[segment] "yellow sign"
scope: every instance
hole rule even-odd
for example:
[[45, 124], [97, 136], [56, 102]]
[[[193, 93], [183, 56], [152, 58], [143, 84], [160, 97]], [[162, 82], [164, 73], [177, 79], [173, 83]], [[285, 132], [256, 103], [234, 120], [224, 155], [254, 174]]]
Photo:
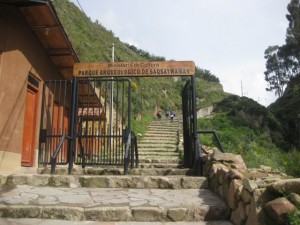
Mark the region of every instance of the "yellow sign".
[[137, 61], [135, 62], [116, 62], [94, 63], [78, 63], [74, 65], [74, 69], [73, 73], [75, 77], [126, 77], [141, 76], [139, 77], [148, 76], [154, 77], [157, 76], [191, 76], [195, 74], [195, 66], [194, 62], [190, 61]]

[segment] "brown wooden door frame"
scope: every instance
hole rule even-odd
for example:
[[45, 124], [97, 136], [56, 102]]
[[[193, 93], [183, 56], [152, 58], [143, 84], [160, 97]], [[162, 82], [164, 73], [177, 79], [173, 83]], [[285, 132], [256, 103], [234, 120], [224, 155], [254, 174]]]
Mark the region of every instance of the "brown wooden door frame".
[[[32, 167], [34, 163], [35, 150], [36, 140], [36, 133], [37, 117], [38, 101], [39, 97], [38, 95], [39, 89], [35, 86], [29, 83], [28, 83], [26, 92], [25, 113], [24, 118], [23, 139], [22, 149], [21, 160], [21, 166], [30, 167]], [[29, 98], [33, 98], [34, 99], [29, 99]]]

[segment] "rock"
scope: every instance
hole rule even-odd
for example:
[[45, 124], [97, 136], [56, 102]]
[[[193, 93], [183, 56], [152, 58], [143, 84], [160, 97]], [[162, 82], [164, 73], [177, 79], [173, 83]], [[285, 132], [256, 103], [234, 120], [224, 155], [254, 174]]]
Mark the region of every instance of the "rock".
[[239, 171], [235, 169], [231, 169], [228, 173], [227, 176], [231, 179], [244, 179], [244, 175]]
[[243, 185], [245, 189], [251, 193], [253, 193], [258, 186], [254, 180], [249, 180], [247, 179], [243, 181]]
[[235, 179], [233, 180], [232, 180], [230, 184], [228, 193], [227, 198], [227, 204], [231, 209], [235, 209], [237, 206], [237, 202], [236, 195], [238, 190], [241, 185], [242, 187], [242, 181], [240, 180]]
[[272, 168], [267, 166], [261, 165], [260, 164], [260, 169], [264, 172], [271, 172], [272, 170]]
[[231, 221], [236, 225], [240, 225], [244, 224], [246, 218], [245, 209], [245, 203], [241, 202], [239, 202], [238, 205], [238, 207], [232, 212], [231, 217]]
[[241, 197], [244, 203], [250, 203], [251, 201], [252, 196], [247, 189], [243, 188], [242, 190]]
[[289, 201], [286, 198], [282, 197], [281, 197], [267, 203], [264, 207], [269, 217], [280, 224], [286, 224], [287, 216], [290, 213], [295, 209], [295, 206]]
[[132, 214], [135, 221], [144, 221], [148, 222], [157, 221], [161, 221], [163, 217], [162, 213], [160, 209], [155, 207], [137, 207], [132, 209]]
[[289, 200], [295, 205], [300, 205], [300, 195], [299, 195], [295, 193], [291, 193], [289, 197]]
[[281, 180], [274, 183], [269, 186], [269, 189], [276, 192], [281, 194], [288, 193], [295, 193], [300, 194], [300, 178], [294, 178], [296, 179], [291, 179]]
[[213, 160], [216, 161], [221, 162], [225, 162], [230, 163], [232, 168], [239, 169], [247, 169], [246, 165], [243, 160], [241, 156], [242, 155], [237, 155], [230, 153], [224, 153], [217, 151], [215, 151], [213, 156]]
[[89, 208], [85, 209], [85, 216], [88, 220], [95, 221], [110, 221], [112, 220], [117, 221], [127, 221], [132, 219], [131, 214], [129, 207], [115, 207], [117, 208], [111, 207], [91, 207], [93, 208]]
[[201, 118], [205, 117], [210, 116], [213, 110], [213, 106], [209, 106], [209, 107], [199, 109], [197, 112], [197, 118]]
[[264, 223], [260, 221], [259, 223], [258, 219], [259, 220], [257, 213], [256, 205], [254, 197], [251, 201], [251, 202], [249, 206], [249, 214], [246, 210], [246, 214], [248, 217], [246, 223], [246, 225], [260, 225], [264, 224]]
[[182, 221], [186, 219], [188, 213], [188, 209], [186, 208], [172, 208], [174, 209], [169, 209], [167, 215], [172, 221]]

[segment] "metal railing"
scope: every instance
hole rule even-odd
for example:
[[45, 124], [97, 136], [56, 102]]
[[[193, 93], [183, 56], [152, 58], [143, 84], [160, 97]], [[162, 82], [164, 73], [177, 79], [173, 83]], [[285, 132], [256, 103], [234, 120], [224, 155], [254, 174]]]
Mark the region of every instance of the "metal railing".
[[[137, 169], [139, 166], [138, 147], [137, 144], [137, 138], [134, 132], [132, 130], [128, 135], [124, 135], [127, 136], [127, 140], [126, 145], [124, 157], [124, 175], [128, 175], [129, 163], [132, 170], [134, 166], [134, 164]], [[135, 158], [135, 162], [134, 160]]]
[[51, 174], [55, 174], [56, 163], [57, 157], [62, 148], [63, 144], [65, 140], [70, 140], [71, 138], [71, 137], [64, 135], [60, 138], [60, 140], [58, 144], [52, 157], [51, 158]]
[[200, 135], [201, 134], [213, 134], [213, 136], [214, 136], [218, 146], [219, 150], [223, 153], [225, 153], [225, 150], [216, 132], [217, 131], [211, 130], [199, 130], [196, 132]]

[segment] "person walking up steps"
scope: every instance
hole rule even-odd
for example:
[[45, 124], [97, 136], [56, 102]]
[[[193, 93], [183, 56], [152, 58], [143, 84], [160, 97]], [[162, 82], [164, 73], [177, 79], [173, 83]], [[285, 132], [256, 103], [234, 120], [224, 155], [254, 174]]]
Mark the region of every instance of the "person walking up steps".
[[171, 111], [170, 115], [171, 121], [172, 123], [173, 121], [175, 116], [175, 112]]

